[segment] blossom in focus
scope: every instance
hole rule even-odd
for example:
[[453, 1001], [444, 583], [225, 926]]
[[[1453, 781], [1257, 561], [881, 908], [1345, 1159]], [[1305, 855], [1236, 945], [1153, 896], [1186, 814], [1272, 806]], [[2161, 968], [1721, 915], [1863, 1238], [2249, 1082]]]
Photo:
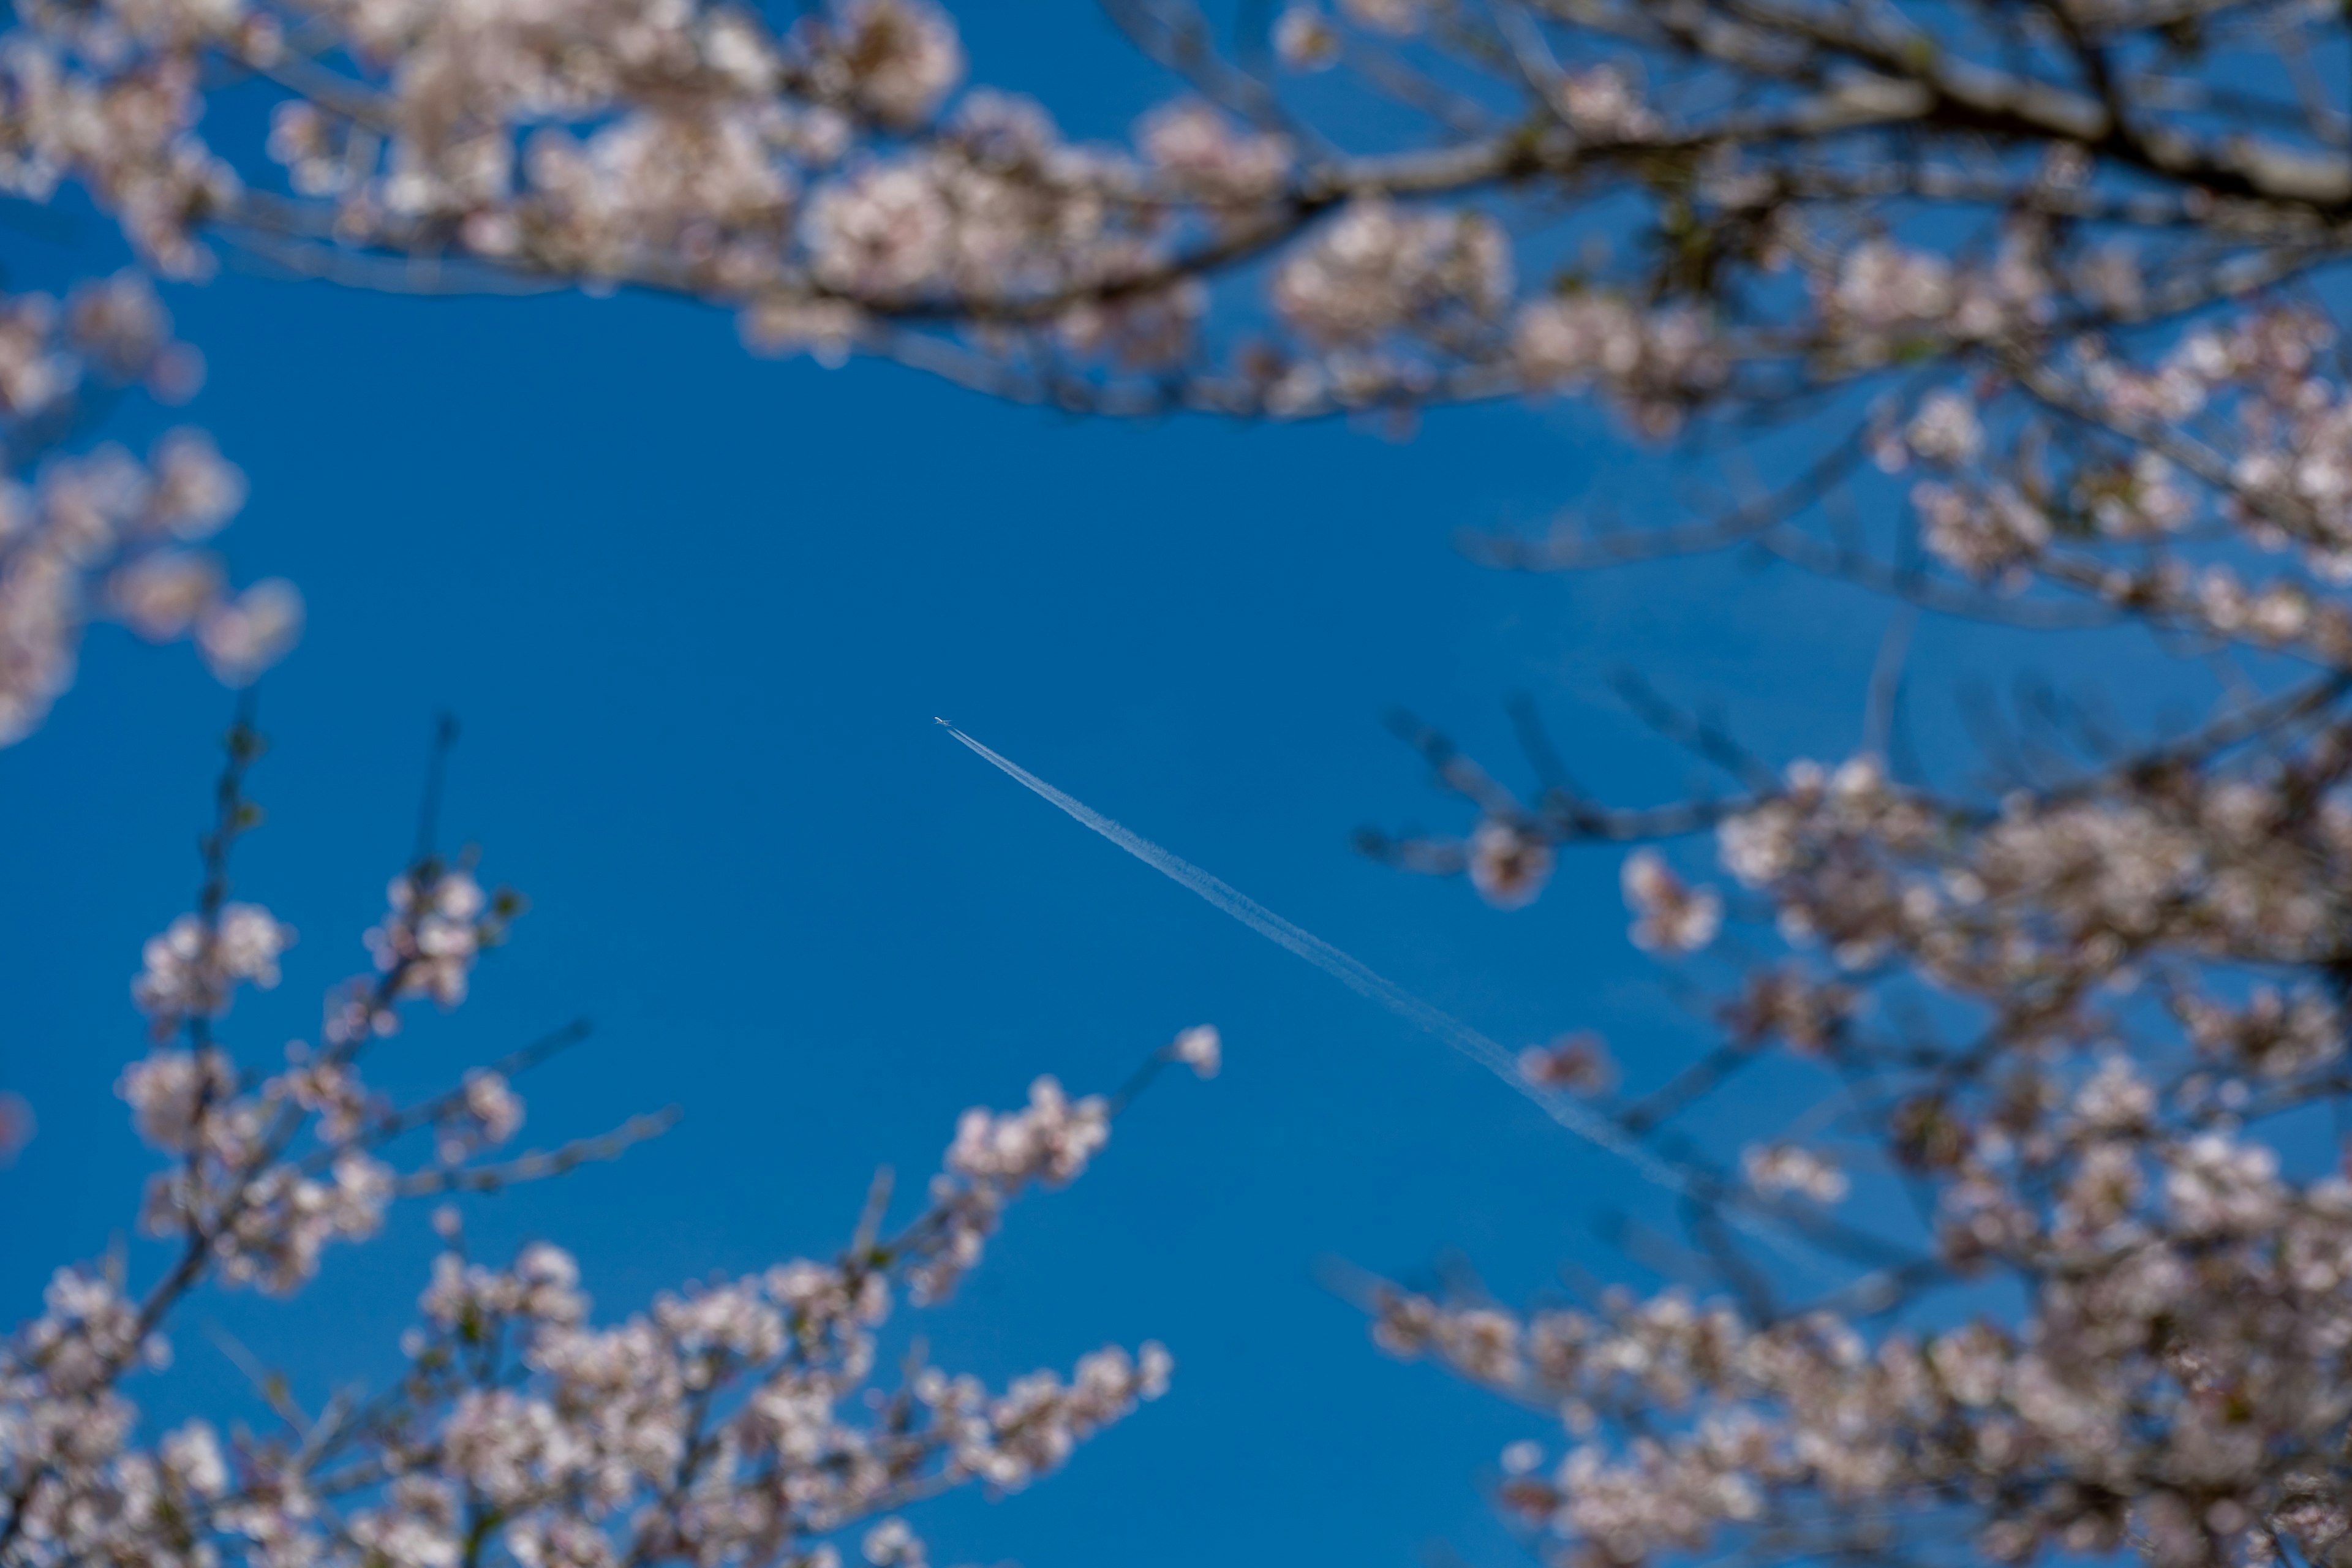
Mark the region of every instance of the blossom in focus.
[[1349, 21], [1372, 31], [1401, 37], [1419, 31], [1426, 23], [1426, 0], [1339, 0], [1340, 9]]

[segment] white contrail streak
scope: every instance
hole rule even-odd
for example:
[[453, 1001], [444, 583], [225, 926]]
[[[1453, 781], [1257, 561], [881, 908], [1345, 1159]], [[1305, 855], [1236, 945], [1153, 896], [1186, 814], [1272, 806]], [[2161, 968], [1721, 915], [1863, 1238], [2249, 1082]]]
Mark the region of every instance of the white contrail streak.
[[[1526, 1081], [1511, 1054], [1492, 1038], [1407, 992], [1351, 956], [1272, 911], [1223, 880], [1129, 830], [942, 721], [938, 721], [963, 745], [1073, 818], [1241, 922], [1477, 1062], [1571, 1132], [1633, 1164], [1648, 1181], [1683, 1196], [1702, 1200], [1716, 1195], [1698, 1192], [1690, 1178], [1624, 1134], [1617, 1126], [1583, 1105]], [[1735, 1207], [1727, 1215], [1745, 1229], [1756, 1229]], [[1784, 1245], [1777, 1236], [1766, 1236], [1777, 1247]]]

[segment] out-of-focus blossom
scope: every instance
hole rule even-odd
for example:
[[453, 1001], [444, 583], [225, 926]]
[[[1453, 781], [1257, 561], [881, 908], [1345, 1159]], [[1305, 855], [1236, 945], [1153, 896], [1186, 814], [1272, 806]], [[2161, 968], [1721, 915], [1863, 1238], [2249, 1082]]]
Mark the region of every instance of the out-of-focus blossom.
[[304, 607], [299, 591], [283, 579], [269, 579], [253, 584], [234, 599], [215, 603], [197, 624], [197, 644], [208, 665], [224, 682], [233, 685], [248, 684], [286, 655], [300, 634]]
[[1282, 138], [1239, 131], [1213, 106], [1188, 100], [1162, 106], [1140, 122], [1136, 140], [1147, 162], [1207, 194], [1242, 199], [1266, 197], [1277, 192], [1289, 173], [1294, 153]]
[[1169, 1048], [1171, 1058], [1190, 1067], [1197, 1077], [1204, 1079], [1215, 1077], [1221, 1067], [1221, 1037], [1218, 1030], [1213, 1026], [1201, 1026], [1183, 1030]]
[[1471, 881], [1482, 898], [1496, 907], [1507, 910], [1524, 907], [1538, 898], [1552, 871], [1555, 857], [1551, 844], [1521, 826], [1496, 816], [1481, 822], [1470, 840], [1467, 864]]
[[1679, 879], [1654, 852], [1643, 849], [1626, 858], [1621, 879], [1626, 901], [1637, 917], [1631, 935], [1634, 944], [1645, 950], [1676, 954], [1696, 952], [1710, 944], [1720, 928], [1723, 911], [1720, 896], [1709, 889], [1693, 889]]
[[436, 868], [394, 878], [388, 889], [389, 910], [380, 924], [366, 932], [366, 944], [379, 972], [392, 980], [397, 994], [430, 996], [447, 1008], [464, 1001], [472, 968], [481, 951], [502, 938], [505, 916], [467, 869]]
[[151, 1017], [159, 1034], [168, 1034], [184, 1017], [225, 1013], [234, 987], [242, 982], [269, 990], [280, 981], [278, 958], [295, 939], [294, 930], [276, 921], [266, 909], [251, 903], [231, 902], [222, 907], [210, 924], [194, 914], [182, 915], [144, 944], [142, 971], [132, 982], [133, 999]]
[[1769, 1196], [1792, 1193], [1826, 1205], [1841, 1202], [1851, 1189], [1847, 1174], [1817, 1152], [1790, 1143], [1752, 1146], [1742, 1152], [1741, 1165], [1750, 1186]]
[[1604, 1095], [1614, 1088], [1619, 1072], [1601, 1037], [1588, 1031], [1563, 1036], [1548, 1045], [1526, 1047], [1518, 1054], [1517, 1065], [1521, 1078], [1532, 1085], [1588, 1096]]
[[37, 1129], [37, 1121], [30, 1104], [24, 1097], [12, 1091], [0, 1091], [0, 1168], [12, 1163], [32, 1141]]
[[1442, 331], [1450, 325], [1491, 320], [1504, 310], [1512, 283], [1509, 248], [1499, 228], [1475, 213], [1433, 212], [1401, 207], [1383, 199], [1354, 203], [1311, 245], [1294, 252], [1274, 277], [1273, 301], [1280, 315], [1310, 341], [1330, 345], [1368, 342], [1401, 330]]
[[1275, 22], [1273, 39], [1276, 51], [1282, 63], [1293, 70], [1314, 71], [1327, 68], [1337, 62], [1339, 51], [1339, 37], [1328, 19], [1310, 5], [1294, 4], [1286, 6]]
[[826, 58], [828, 66], [842, 72], [851, 95], [861, 107], [894, 129], [908, 129], [928, 118], [961, 79], [966, 61], [953, 23], [945, 12], [925, 0], [845, 0], [833, 14], [834, 44]]

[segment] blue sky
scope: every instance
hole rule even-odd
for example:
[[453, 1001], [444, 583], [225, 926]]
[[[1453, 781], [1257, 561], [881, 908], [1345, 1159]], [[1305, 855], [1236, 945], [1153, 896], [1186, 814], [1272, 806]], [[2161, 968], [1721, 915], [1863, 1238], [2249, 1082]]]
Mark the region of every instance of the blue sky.
[[[1228, 1040], [1224, 1076], [1155, 1088], [1083, 1183], [1020, 1207], [981, 1274], [922, 1326], [943, 1363], [998, 1379], [1113, 1342], [1162, 1338], [1179, 1359], [1175, 1392], [1032, 1491], [994, 1505], [957, 1498], [917, 1515], [941, 1560], [1030, 1565], [1411, 1560], [1441, 1539], [1481, 1563], [1508, 1554], [1476, 1488], [1499, 1445], [1534, 1426], [1430, 1370], [1386, 1362], [1316, 1272], [1326, 1258], [1411, 1273], [1457, 1249], [1508, 1296], [1539, 1289], [1562, 1258], [1609, 1269], [1593, 1215], [1646, 1196], [1489, 1079], [1091, 837], [951, 743], [938, 714], [1511, 1045], [1597, 1025], [1643, 1079], [1704, 1044], [1626, 932], [1612, 852], [1570, 854], [1549, 897], [1515, 917], [1351, 855], [1357, 824], [1463, 826], [1378, 719], [1402, 701], [1507, 764], [1505, 693], [1534, 693], [1588, 783], [1627, 800], [1670, 795], [1695, 774], [1607, 698], [1607, 672], [1635, 664], [1681, 699], [1718, 701], [1769, 752], [1840, 755], [1853, 746], [1885, 605], [1727, 562], [1576, 580], [1496, 575], [1453, 553], [1454, 529], [1532, 520], [1601, 484], [1639, 519], [1674, 500], [1575, 409], [1444, 413], [1402, 445], [1342, 427], [1110, 426], [993, 405], [890, 368], [752, 360], [720, 315], [650, 300], [424, 300], [355, 295], [235, 273], [170, 300], [213, 374], [190, 410], [251, 477], [254, 500], [223, 541], [239, 576], [290, 575], [311, 607], [307, 640], [260, 696], [275, 750], [254, 780], [270, 820], [240, 851], [236, 884], [300, 931], [278, 992], [240, 1001], [226, 1035], [252, 1061], [315, 1029], [320, 989], [365, 965], [359, 942], [407, 847], [431, 715], [463, 720], [443, 821], [535, 906], [452, 1018], [420, 1017], [373, 1070], [383, 1088], [427, 1089], [576, 1015], [595, 1020], [595, 1040], [527, 1082], [530, 1142], [575, 1135], [675, 1102], [683, 1124], [626, 1162], [478, 1205], [470, 1223], [486, 1250], [541, 1235], [576, 1250], [603, 1312], [626, 1312], [667, 1285], [837, 1247], [877, 1163], [927, 1174], [966, 1105], [1014, 1105], [1036, 1072], [1105, 1089], [1181, 1026], [1214, 1021]], [[0, 758], [0, 963], [11, 999], [0, 1071], [39, 1111], [41, 1136], [0, 1182], [0, 1313], [26, 1316], [54, 1263], [100, 1254], [128, 1222], [146, 1164], [110, 1086], [142, 1040], [127, 992], [140, 942], [190, 903], [215, 736], [231, 707], [191, 657], [101, 628], [48, 727]], [[419, 1212], [289, 1305], [206, 1297], [190, 1310], [158, 1409], [227, 1395], [236, 1379], [202, 1329], [219, 1322], [319, 1399], [336, 1376], [385, 1366], [431, 1246]], [[1081, 132], [1111, 132], [1153, 89], [1088, 6], [967, 7], [979, 76], [1045, 92]], [[1979, 643], [1931, 626], [1919, 654], [1922, 726], [1947, 734], [1946, 693]]]

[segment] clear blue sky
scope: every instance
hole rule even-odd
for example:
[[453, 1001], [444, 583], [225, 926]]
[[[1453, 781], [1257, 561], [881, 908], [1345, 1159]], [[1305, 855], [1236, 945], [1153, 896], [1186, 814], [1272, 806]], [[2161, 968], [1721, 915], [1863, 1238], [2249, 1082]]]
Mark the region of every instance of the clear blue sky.
[[[1704, 1044], [1625, 933], [1613, 852], [1571, 854], [1550, 896], [1517, 917], [1352, 856], [1356, 824], [1463, 826], [1377, 719], [1403, 701], [1507, 764], [1504, 693], [1536, 693], [1587, 780], [1629, 800], [1671, 795], [1694, 775], [1604, 695], [1612, 666], [1643, 664], [1679, 697], [1719, 701], [1774, 752], [1844, 753], [1887, 608], [1861, 596], [1727, 564], [1569, 581], [1491, 574], [1452, 552], [1455, 528], [1530, 521], [1600, 483], [1653, 516], [1671, 500], [1571, 409], [1448, 413], [1402, 446], [1342, 428], [1111, 427], [995, 405], [890, 368], [751, 360], [722, 316], [658, 300], [432, 301], [360, 296], [234, 274], [169, 298], [213, 376], [189, 411], [251, 476], [254, 501], [223, 541], [240, 578], [283, 573], [309, 596], [310, 635], [261, 695], [275, 750], [254, 781], [270, 821], [240, 852], [236, 886], [300, 930], [279, 991], [239, 1003], [227, 1035], [254, 1061], [316, 1028], [320, 989], [365, 965], [359, 941], [407, 846], [430, 715], [446, 705], [464, 721], [444, 822], [535, 906], [454, 1018], [425, 1018], [382, 1055], [381, 1085], [421, 1089], [582, 1014], [596, 1040], [529, 1082], [529, 1142], [579, 1134], [675, 1101], [680, 1129], [625, 1162], [476, 1208], [486, 1247], [544, 1235], [577, 1251], [602, 1312], [621, 1314], [682, 1279], [837, 1247], [877, 1163], [927, 1173], [964, 1106], [1015, 1104], [1036, 1072], [1106, 1089], [1181, 1026], [1213, 1020], [1227, 1036], [1223, 1078], [1164, 1081], [1074, 1190], [1026, 1203], [961, 1298], [923, 1323], [942, 1363], [997, 1380], [1115, 1341], [1162, 1338], [1179, 1359], [1174, 1393], [1034, 1490], [996, 1505], [960, 1497], [917, 1514], [940, 1559], [1059, 1568], [1236, 1562], [1406, 1563], [1441, 1539], [1482, 1563], [1507, 1554], [1476, 1488], [1499, 1445], [1535, 1427], [1432, 1370], [1386, 1362], [1314, 1272], [1322, 1258], [1410, 1273], [1458, 1248], [1507, 1295], [1538, 1289], [1560, 1258], [1608, 1268], [1591, 1218], [1641, 1194], [1496, 1083], [1079, 829], [951, 743], [938, 713], [1512, 1045], [1594, 1025], [1649, 1079]], [[41, 1137], [0, 1183], [0, 1316], [26, 1316], [53, 1263], [99, 1254], [128, 1221], [146, 1167], [110, 1085], [142, 1040], [126, 990], [142, 940], [190, 903], [215, 737], [231, 706], [192, 658], [101, 628], [48, 727], [0, 759], [2, 1081], [36, 1103]], [[321, 1281], [292, 1305], [204, 1298], [181, 1326], [176, 1400], [236, 1384], [201, 1325], [225, 1323], [318, 1399], [339, 1371], [383, 1368], [422, 1281], [425, 1216], [404, 1212], [386, 1244], [332, 1255]], [[1045, 93], [1081, 132], [1114, 132], [1155, 89], [1088, 5], [966, 6], [979, 76]], [[1966, 644], [1931, 628], [1920, 666], [1928, 728]], [[14, 235], [27, 276], [58, 260]]]

